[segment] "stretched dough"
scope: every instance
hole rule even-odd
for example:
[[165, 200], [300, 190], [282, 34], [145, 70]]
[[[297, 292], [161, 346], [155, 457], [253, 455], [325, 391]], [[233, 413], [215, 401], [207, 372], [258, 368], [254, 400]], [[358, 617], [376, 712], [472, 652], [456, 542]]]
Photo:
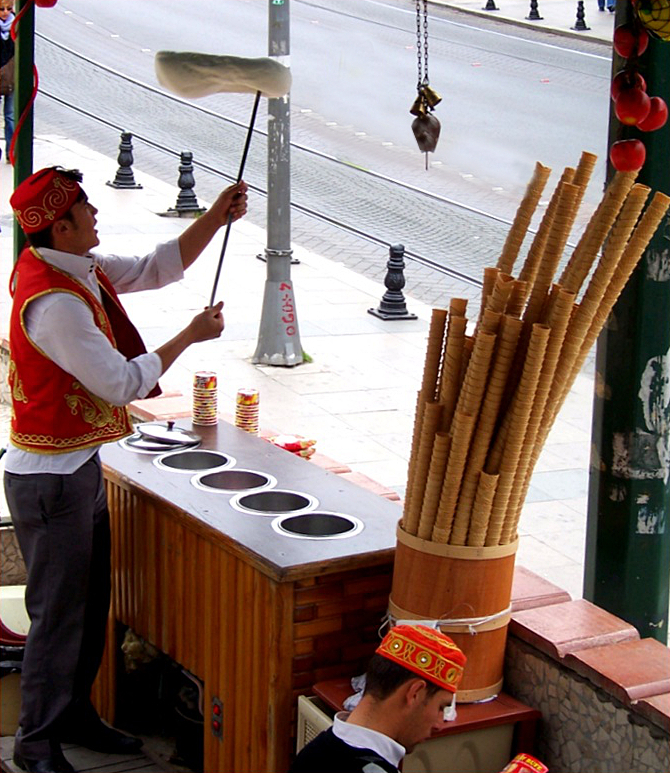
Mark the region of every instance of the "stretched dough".
[[233, 92], [252, 93], [259, 91], [265, 96], [274, 98], [282, 96], [289, 91], [291, 83], [290, 69], [271, 58], [248, 58], [190, 52], [158, 51], [155, 57], [155, 71], [160, 84], [176, 95], [187, 98], [197, 98], [223, 92]]

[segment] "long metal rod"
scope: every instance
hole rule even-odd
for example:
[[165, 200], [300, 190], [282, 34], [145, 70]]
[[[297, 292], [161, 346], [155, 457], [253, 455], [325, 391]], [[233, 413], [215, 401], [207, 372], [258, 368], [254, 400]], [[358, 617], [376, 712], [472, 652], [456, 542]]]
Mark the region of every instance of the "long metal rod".
[[[248, 130], [239, 170], [236, 181], [238, 184], [241, 180], [243, 175], [257, 113], [261, 95], [261, 91], [257, 91], [256, 93]], [[214, 303], [217, 287], [230, 233], [232, 222], [232, 215], [229, 215], [219, 260], [215, 275], [209, 306], [212, 307]]]

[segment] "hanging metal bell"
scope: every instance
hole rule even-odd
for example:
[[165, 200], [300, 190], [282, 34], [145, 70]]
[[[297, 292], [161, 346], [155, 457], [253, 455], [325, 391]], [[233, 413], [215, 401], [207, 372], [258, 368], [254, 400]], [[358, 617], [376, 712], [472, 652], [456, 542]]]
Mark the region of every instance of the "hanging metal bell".
[[431, 87], [427, 84], [422, 86], [421, 91], [425, 100], [427, 104], [431, 109], [433, 108], [442, 101], [442, 97]]
[[417, 116], [412, 123], [411, 127], [421, 152], [434, 152], [439, 138], [441, 126], [439, 120], [431, 114]]
[[419, 116], [424, 115], [428, 112], [427, 109], [426, 102], [420, 91], [419, 94], [416, 98], [409, 111], [412, 115]]

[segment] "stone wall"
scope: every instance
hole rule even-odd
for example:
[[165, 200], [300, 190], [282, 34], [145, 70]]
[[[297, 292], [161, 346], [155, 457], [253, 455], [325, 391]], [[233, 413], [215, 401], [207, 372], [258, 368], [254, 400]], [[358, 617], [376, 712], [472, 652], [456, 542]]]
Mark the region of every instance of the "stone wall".
[[670, 739], [668, 734], [584, 678], [516, 638], [510, 636], [507, 647], [505, 679], [506, 691], [525, 703], [541, 711], [543, 717], [538, 727], [537, 756], [555, 773], [667, 773], [670, 769]]

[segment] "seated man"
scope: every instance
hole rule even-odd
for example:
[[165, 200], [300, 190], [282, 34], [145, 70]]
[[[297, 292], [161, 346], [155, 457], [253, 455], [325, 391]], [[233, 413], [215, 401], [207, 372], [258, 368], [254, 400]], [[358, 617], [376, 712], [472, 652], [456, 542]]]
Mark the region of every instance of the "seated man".
[[382, 641], [371, 661], [366, 674], [366, 684], [363, 696], [351, 713], [340, 712], [335, 717], [333, 726], [319, 735], [301, 750], [290, 769], [290, 773], [397, 773], [402, 757], [444, 724], [444, 711], [451, 705], [461, 678], [466, 658], [449, 637], [424, 625], [403, 625], [392, 628]]

